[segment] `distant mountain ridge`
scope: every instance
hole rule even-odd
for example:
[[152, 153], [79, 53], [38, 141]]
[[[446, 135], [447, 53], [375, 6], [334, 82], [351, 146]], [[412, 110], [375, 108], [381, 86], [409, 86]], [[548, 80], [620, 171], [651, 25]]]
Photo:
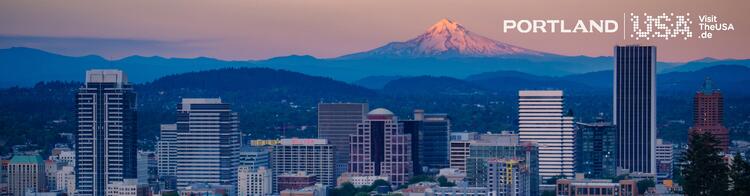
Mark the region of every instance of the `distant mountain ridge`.
[[[82, 81], [86, 69], [121, 69], [128, 73], [130, 80], [137, 83], [149, 82], [167, 75], [223, 68], [261, 67], [286, 70], [348, 82], [353, 82], [371, 76], [418, 76], [425, 75], [464, 78], [472, 75], [498, 71], [510, 71], [541, 76], [554, 77], [608, 70], [612, 69], [613, 57], [566, 56], [542, 52], [508, 44], [473, 33], [454, 21], [444, 19], [427, 29], [425, 33], [404, 42], [393, 42], [382, 47], [367, 51], [342, 56], [338, 58], [322, 59], [307, 55], [290, 55], [261, 60], [231, 61], [205, 57], [191, 58], [175, 58], [132, 56], [120, 59], [110, 60], [94, 55], [75, 57], [61, 55], [30, 48], [14, 48], [0, 49], [0, 88], [15, 86], [30, 86], [41, 81], [59, 80], [64, 81]], [[685, 63], [657, 62], [657, 71], [669, 72], [693, 71], [717, 65], [728, 64], [750, 66], [750, 59], [729, 59], [723, 60], [707, 58]], [[374, 86], [386, 85], [382, 82]]]

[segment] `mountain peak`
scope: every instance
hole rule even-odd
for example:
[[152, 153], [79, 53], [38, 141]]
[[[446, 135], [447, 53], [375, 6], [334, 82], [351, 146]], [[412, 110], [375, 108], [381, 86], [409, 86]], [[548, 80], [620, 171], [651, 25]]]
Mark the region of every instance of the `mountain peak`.
[[539, 56], [547, 54], [497, 41], [471, 32], [458, 23], [449, 19], [442, 19], [427, 29], [427, 31], [415, 38], [402, 42], [392, 42], [381, 47], [368, 51], [342, 56], [342, 58], [371, 58], [375, 57], [398, 58], [444, 57], [498, 57], [518, 55], [522, 55]]
[[465, 28], [459, 24], [449, 19], [445, 18], [439, 21], [430, 27], [427, 31], [429, 33], [433, 33], [452, 32], [466, 32]]

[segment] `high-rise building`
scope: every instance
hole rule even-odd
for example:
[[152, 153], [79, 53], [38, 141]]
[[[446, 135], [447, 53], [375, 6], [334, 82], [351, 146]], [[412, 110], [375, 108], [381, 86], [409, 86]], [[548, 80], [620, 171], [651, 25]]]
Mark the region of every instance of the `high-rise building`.
[[156, 148], [158, 160], [158, 176], [176, 176], [177, 158], [177, 124], [162, 124], [160, 127], [160, 135], [159, 140]]
[[446, 168], [450, 166], [450, 120], [447, 114], [433, 113], [426, 113], [421, 109], [415, 109], [413, 120], [403, 120], [399, 121], [404, 133], [411, 134], [413, 171], [418, 174], [425, 172], [436, 173], [442, 168]]
[[148, 184], [150, 176], [149, 175], [149, 154], [152, 152], [139, 151], [137, 157], [137, 179], [139, 184]]
[[242, 146], [240, 153], [240, 166], [247, 166], [253, 168], [257, 168], [261, 167], [270, 168], [270, 162], [271, 154], [269, 149], [265, 147]]
[[357, 133], [357, 124], [362, 123], [366, 116], [366, 112], [368, 111], [368, 104], [364, 103], [318, 103], [318, 138], [325, 139], [336, 148], [335, 154], [336, 172], [337, 176], [347, 171], [349, 159], [350, 147], [349, 141], [350, 135]]
[[673, 147], [671, 143], [665, 142], [661, 139], [657, 139], [656, 144], [656, 162], [657, 164], [656, 177], [660, 179], [669, 179], [672, 177], [674, 164], [673, 159]]
[[282, 139], [278, 145], [273, 146], [273, 151], [271, 160], [273, 173], [275, 177], [274, 182], [274, 190], [281, 191], [278, 187], [278, 178], [281, 174], [290, 173], [305, 172], [316, 177], [318, 182], [328, 186], [335, 186], [334, 167], [335, 169], [334, 158], [335, 147], [328, 143], [327, 139]]
[[631, 46], [615, 46], [614, 50], [615, 54], [613, 110], [613, 122], [616, 126], [618, 140], [617, 161], [617, 167], [630, 170], [631, 172], [654, 173], [656, 169], [655, 158], [656, 118], [656, 46], [641, 46], [633, 45]]
[[492, 158], [487, 160], [487, 165], [486, 169], [487, 177], [487, 187], [493, 194], [491, 195], [497, 195], [530, 196], [530, 172], [524, 159], [511, 158], [507, 159], [499, 158]]
[[396, 186], [404, 184], [410, 179], [413, 173], [412, 168], [411, 135], [403, 133], [399, 127], [398, 120], [390, 110], [379, 108], [369, 112], [367, 118], [364, 122], [357, 125], [357, 133], [351, 136], [351, 140], [349, 171], [355, 173], [368, 176], [388, 176], [391, 184]]
[[558, 90], [529, 91], [523, 90], [519, 92], [519, 127], [518, 131], [521, 141], [527, 141], [536, 142], [539, 146], [539, 174], [544, 179], [548, 179], [557, 176], [574, 177], [574, 136], [573, 117], [567, 116], [563, 113], [563, 92]]
[[451, 133], [450, 150], [449, 148], [450, 154], [449, 162], [450, 164], [450, 168], [454, 168], [461, 172], [466, 172], [466, 161], [469, 156], [469, 149], [472, 142], [476, 139], [478, 139], [477, 133], [473, 132], [458, 132], [456, 133]]
[[238, 168], [238, 180], [237, 191], [238, 195], [243, 196], [259, 196], [268, 195], [272, 194], [272, 174], [271, 170], [264, 166], [256, 167], [247, 166], [243, 165]]
[[728, 153], [729, 137], [728, 129], [723, 124], [723, 98], [721, 92], [715, 88], [711, 79], [707, 78], [704, 83], [702, 89], [695, 94], [694, 101], [694, 110], [693, 125], [690, 129], [690, 134], [694, 134], [711, 133], [719, 142], [719, 148], [721, 148], [724, 153]]
[[539, 166], [540, 158], [539, 153], [539, 149], [536, 143], [525, 141], [520, 141], [518, 134], [503, 133], [498, 134], [488, 134], [480, 135], [479, 139], [470, 144], [470, 155], [467, 159], [466, 168], [466, 180], [470, 186], [487, 187], [489, 182], [488, 164], [488, 160], [495, 159], [511, 159], [524, 160], [525, 167], [529, 169], [529, 184], [528, 195], [539, 195], [539, 181], [540, 183]]
[[46, 191], [45, 165], [42, 159], [37, 155], [15, 155], [10, 161], [8, 168], [8, 194], [21, 196], [24, 195], [27, 189], [31, 189], [35, 192], [42, 192]]
[[598, 118], [594, 123], [576, 123], [575, 159], [576, 173], [582, 173], [589, 178], [607, 178], [614, 177], [617, 171], [616, 162], [616, 148], [617, 144], [615, 126], [611, 123], [605, 122], [603, 118]]
[[49, 191], [57, 190], [59, 190], [58, 189], [55, 182], [56, 182], [56, 174], [59, 168], [63, 167], [63, 162], [51, 160], [47, 159], [49, 160], [44, 160], [45, 172], [46, 185], [45, 190], [51, 190]]
[[126, 74], [119, 70], [88, 70], [86, 74], [85, 85], [78, 90], [76, 101], [78, 129], [76, 135], [76, 173], [77, 190], [79, 195], [88, 195], [101, 196], [105, 195], [106, 186], [114, 181], [121, 181], [125, 178], [137, 178], [136, 164], [137, 154], [136, 97], [132, 85], [128, 82]]
[[184, 98], [177, 108], [177, 157], [176, 174], [178, 187], [186, 187], [196, 183], [206, 183], [227, 186], [235, 186], [237, 178], [236, 172], [239, 165], [240, 145], [240, 136], [238, 114], [232, 111], [230, 105], [218, 98], [200, 99], [192, 99]]

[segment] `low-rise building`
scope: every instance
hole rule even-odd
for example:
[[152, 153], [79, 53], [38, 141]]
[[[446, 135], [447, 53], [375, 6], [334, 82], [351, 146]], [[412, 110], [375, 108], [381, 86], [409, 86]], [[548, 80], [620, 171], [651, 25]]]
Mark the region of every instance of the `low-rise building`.
[[386, 176], [366, 176], [355, 173], [344, 173], [339, 177], [337, 179], [337, 186], [340, 186], [345, 183], [348, 182], [355, 186], [355, 187], [368, 186], [372, 185], [376, 180], [381, 180], [388, 181], [388, 177]]

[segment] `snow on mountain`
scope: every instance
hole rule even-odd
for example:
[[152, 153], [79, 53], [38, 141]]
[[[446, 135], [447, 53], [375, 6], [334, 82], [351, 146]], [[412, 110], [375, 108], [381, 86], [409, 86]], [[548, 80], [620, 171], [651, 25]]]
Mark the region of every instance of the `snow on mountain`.
[[431, 27], [424, 33], [414, 38], [404, 42], [393, 42], [389, 43], [384, 46], [368, 51], [343, 56], [339, 58], [359, 58], [380, 57], [403, 58], [426, 57], [491, 57], [515, 55], [523, 55], [534, 56], [547, 55], [547, 53], [532, 50], [508, 44], [479, 35], [469, 31], [459, 24], [448, 19], [442, 19]]

